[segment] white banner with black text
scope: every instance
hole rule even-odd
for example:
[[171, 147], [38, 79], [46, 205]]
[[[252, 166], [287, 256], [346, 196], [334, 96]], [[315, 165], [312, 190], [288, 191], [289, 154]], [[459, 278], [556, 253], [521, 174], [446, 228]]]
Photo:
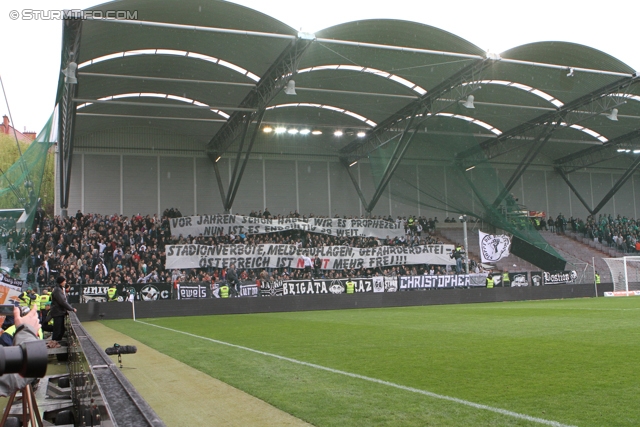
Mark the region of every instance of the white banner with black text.
[[412, 246], [381, 246], [369, 248], [356, 248], [345, 246], [328, 246], [313, 248], [299, 248], [295, 245], [273, 244], [243, 245], [233, 244], [213, 245], [167, 245], [166, 250], [166, 269], [213, 268], [224, 268], [234, 264], [239, 269], [284, 268], [304, 269], [304, 256], [313, 258], [317, 255], [322, 261], [321, 270], [333, 270], [371, 268], [402, 265], [428, 264], [437, 265], [453, 265], [454, 261], [449, 255], [453, 249], [453, 245], [439, 244]]
[[237, 235], [244, 234], [248, 235], [280, 232], [290, 230], [301, 230], [307, 232], [317, 233], [341, 237], [375, 237], [383, 239], [388, 237], [392, 238], [405, 236], [403, 224], [384, 220], [364, 219], [317, 218], [290, 218], [272, 219], [226, 214], [205, 215], [181, 217], [170, 219], [171, 232], [173, 236], [213, 236], [233, 234]]

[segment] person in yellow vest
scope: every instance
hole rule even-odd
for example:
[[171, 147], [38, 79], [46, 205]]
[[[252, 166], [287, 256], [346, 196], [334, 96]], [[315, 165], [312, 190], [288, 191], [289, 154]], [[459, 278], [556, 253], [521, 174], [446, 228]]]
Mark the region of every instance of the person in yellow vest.
[[598, 271], [595, 271], [595, 277], [594, 275], [595, 280], [595, 284], [598, 285], [601, 283], [601, 279]]
[[229, 298], [229, 287], [226, 282], [220, 286], [219, 291], [220, 298]]
[[[0, 346], [12, 346], [17, 329], [16, 325], [13, 322], [14, 316], [8, 316], [8, 320], [11, 325], [4, 329], [0, 335]], [[42, 328], [38, 328], [37, 335], [39, 339], [43, 339], [43, 333]], [[25, 309], [27, 310], [21, 309], [22, 317], [26, 316], [31, 310]], [[32, 311], [36, 309], [35, 305], [32, 307]]]
[[117, 302], [117, 289], [115, 284], [112, 284], [108, 290], [108, 295], [107, 293], [108, 298], [108, 302]]
[[35, 307], [36, 310], [38, 315], [38, 319], [42, 322], [42, 315], [40, 311], [40, 295], [37, 294], [33, 289], [34, 288], [28, 288], [28, 294], [31, 301], [28, 306], [29, 307]]
[[510, 285], [510, 280], [509, 273], [505, 271], [502, 275], [502, 286], [505, 287], [509, 287]]
[[486, 281], [486, 285], [487, 289], [492, 289], [494, 286], [494, 281], [493, 276], [489, 275], [488, 274]]
[[43, 289], [43, 293], [40, 297], [40, 318], [41, 324], [43, 321], [47, 316], [50, 305], [50, 295], [48, 289]]
[[27, 291], [21, 293], [18, 298], [19, 298], [19, 306], [22, 307], [30, 307], [31, 305], [31, 301], [30, 292], [33, 289], [29, 288], [28, 287]]
[[348, 280], [346, 283], [346, 293], [349, 294], [353, 294], [355, 291], [355, 282], [353, 281], [351, 277], [350, 276]]

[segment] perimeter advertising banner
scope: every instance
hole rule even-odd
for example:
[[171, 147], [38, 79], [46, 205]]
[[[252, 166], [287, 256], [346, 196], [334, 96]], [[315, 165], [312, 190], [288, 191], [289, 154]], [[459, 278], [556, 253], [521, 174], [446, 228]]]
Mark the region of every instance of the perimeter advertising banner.
[[[150, 301], [171, 299], [171, 284], [165, 283], [138, 283], [136, 284], [117, 285], [117, 292], [120, 301], [124, 301], [124, 293], [134, 292], [136, 301]], [[98, 302], [106, 302], [108, 298], [107, 294], [109, 287], [108, 285], [76, 285], [79, 295], [79, 302], [88, 302], [92, 300]]]
[[177, 299], [183, 300], [186, 299], [203, 299], [211, 297], [211, 288], [208, 284], [204, 283], [189, 283], [187, 284], [178, 284], [176, 289]]
[[341, 237], [375, 237], [383, 239], [389, 237], [394, 238], [404, 236], [404, 224], [382, 220], [364, 219], [320, 218], [290, 218], [272, 219], [225, 214], [219, 215], [204, 215], [175, 218], [170, 220], [171, 232], [173, 236], [200, 236], [213, 236], [233, 234], [237, 235], [244, 234], [262, 234], [280, 232], [290, 230], [298, 230]]
[[321, 270], [333, 270], [371, 268], [400, 265], [423, 264], [446, 265], [454, 265], [455, 261], [449, 256], [455, 246], [446, 244], [436, 244], [413, 246], [381, 246], [370, 248], [356, 248], [345, 246], [328, 246], [313, 248], [300, 248], [295, 245], [275, 244], [241, 245], [236, 244], [206, 245], [191, 244], [193, 245], [167, 245], [166, 250], [166, 269], [213, 268], [225, 268], [234, 263], [238, 269], [285, 268], [304, 269], [303, 256], [313, 257], [318, 256], [322, 263]]
[[486, 286], [486, 280], [487, 274], [462, 274], [460, 275], [434, 275], [412, 276], [400, 276], [399, 281], [399, 290], [404, 291], [426, 289], [466, 287], [482, 287]]
[[557, 271], [543, 272], [544, 285], [549, 285], [566, 284], [575, 283], [577, 279], [577, 272], [574, 270], [569, 271], [565, 270], [566, 271]]
[[494, 287], [518, 287], [529, 286], [528, 277], [528, 272], [508, 272], [509, 281], [504, 280], [503, 273], [490, 273], [494, 281]]

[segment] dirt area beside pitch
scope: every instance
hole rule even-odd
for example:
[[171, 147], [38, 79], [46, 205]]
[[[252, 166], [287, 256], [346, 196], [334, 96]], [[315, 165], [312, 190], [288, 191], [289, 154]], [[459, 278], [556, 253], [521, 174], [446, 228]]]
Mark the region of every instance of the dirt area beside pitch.
[[[122, 372], [154, 410], [167, 426], [200, 426], [204, 427], [227, 426], [250, 427], [289, 426], [293, 427], [310, 425], [248, 394], [161, 353], [98, 322], [87, 322], [82, 325], [103, 349], [112, 346], [114, 342], [136, 345], [138, 352], [134, 355], [122, 355], [123, 367]], [[113, 361], [117, 363], [117, 356], [111, 356]]]

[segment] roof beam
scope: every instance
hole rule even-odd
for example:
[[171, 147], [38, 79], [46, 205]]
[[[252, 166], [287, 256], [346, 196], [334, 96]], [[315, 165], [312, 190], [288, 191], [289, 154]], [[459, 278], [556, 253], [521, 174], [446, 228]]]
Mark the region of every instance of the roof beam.
[[[480, 59], [466, 66], [443, 82], [431, 89], [427, 93], [399, 110], [380, 123], [363, 138], [358, 138], [342, 148], [339, 152], [340, 157], [346, 159], [347, 165], [369, 155], [373, 151], [395, 138], [404, 126], [402, 122], [414, 116], [418, 110], [422, 116], [421, 124], [431, 113], [431, 117], [476, 90], [472, 85], [462, 85], [467, 82], [479, 80], [477, 75], [495, 61], [488, 59]], [[396, 133], [394, 137], [388, 138], [387, 132]], [[449, 99], [444, 98], [448, 95]]]
[[209, 122], [216, 123], [227, 123], [227, 120], [223, 119], [209, 119], [201, 118], [183, 117], [161, 116], [130, 115], [126, 114], [116, 114], [94, 113], [83, 113], [79, 112], [74, 115], [78, 116], [99, 117], [124, 118], [131, 118], [148, 120], [150, 119], [168, 121], [166, 120], [183, 121]]
[[559, 159], [554, 162], [556, 166], [562, 169], [564, 173], [569, 174], [578, 170], [620, 156], [617, 153], [613, 156], [609, 154], [611, 150], [617, 146], [637, 140], [640, 140], [640, 128], [633, 131], [613, 139], [601, 145], [590, 147]]
[[470, 166], [496, 157], [519, 147], [514, 147], [513, 139], [520, 140], [523, 135], [532, 132], [537, 132], [538, 127], [555, 122], [564, 122], [570, 125], [600, 114], [613, 106], [617, 105], [621, 102], [608, 95], [616, 93], [623, 93], [640, 80], [639, 76], [623, 78], [602, 87], [575, 100], [566, 104], [555, 111], [549, 112], [522, 124], [504, 133], [496, 138], [488, 139], [480, 143], [479, 146], [470, 148], [456, 155], [457, 160], [463, 162], [463, 166]]
[[[219, 110], [251, 112], [255, 112], [255, 109], [229, 106], [215, 106], [205, 105], [203, 106], [191, 104], [186, 105], [184, 104], [150, 103], [145, 102], [129, 101], [105, 100], [95, 99], [73, 98], [73, 102], [78, 103], [106, 104], [151, 107], [170, 108], [184, 108], [189, 109], [210, 110], [214, 109]], [[156, 98], [154, 99], [172, 100], [172, 98]]]
[[107, 73], [78, 72], [78, 76], [94, 77], [113, 78], [128, 79], [150, 81], [173, 82], [182, 83], [203, 84], [224, 85], [246, 87], [255, 87], [254, 83], [229, 82], [219, 81], [187, 79], [163, 77], [140, 76], [134, 75], [113, 74]]
[[224, 126], [216, 133], [207, 145], [206, 152], [213, 162], [229, 148], [242, 131], [245, 121], [252, 121], [261, 114], [270, 102], [284, 87], [294, 74], [300, 59], [314, 40], [307, 38], [297, 38], [290, 43], [261, 78], [259, 82], [240, 104], [239, 108], [250, 108], [252, 112], [235, 111]]

